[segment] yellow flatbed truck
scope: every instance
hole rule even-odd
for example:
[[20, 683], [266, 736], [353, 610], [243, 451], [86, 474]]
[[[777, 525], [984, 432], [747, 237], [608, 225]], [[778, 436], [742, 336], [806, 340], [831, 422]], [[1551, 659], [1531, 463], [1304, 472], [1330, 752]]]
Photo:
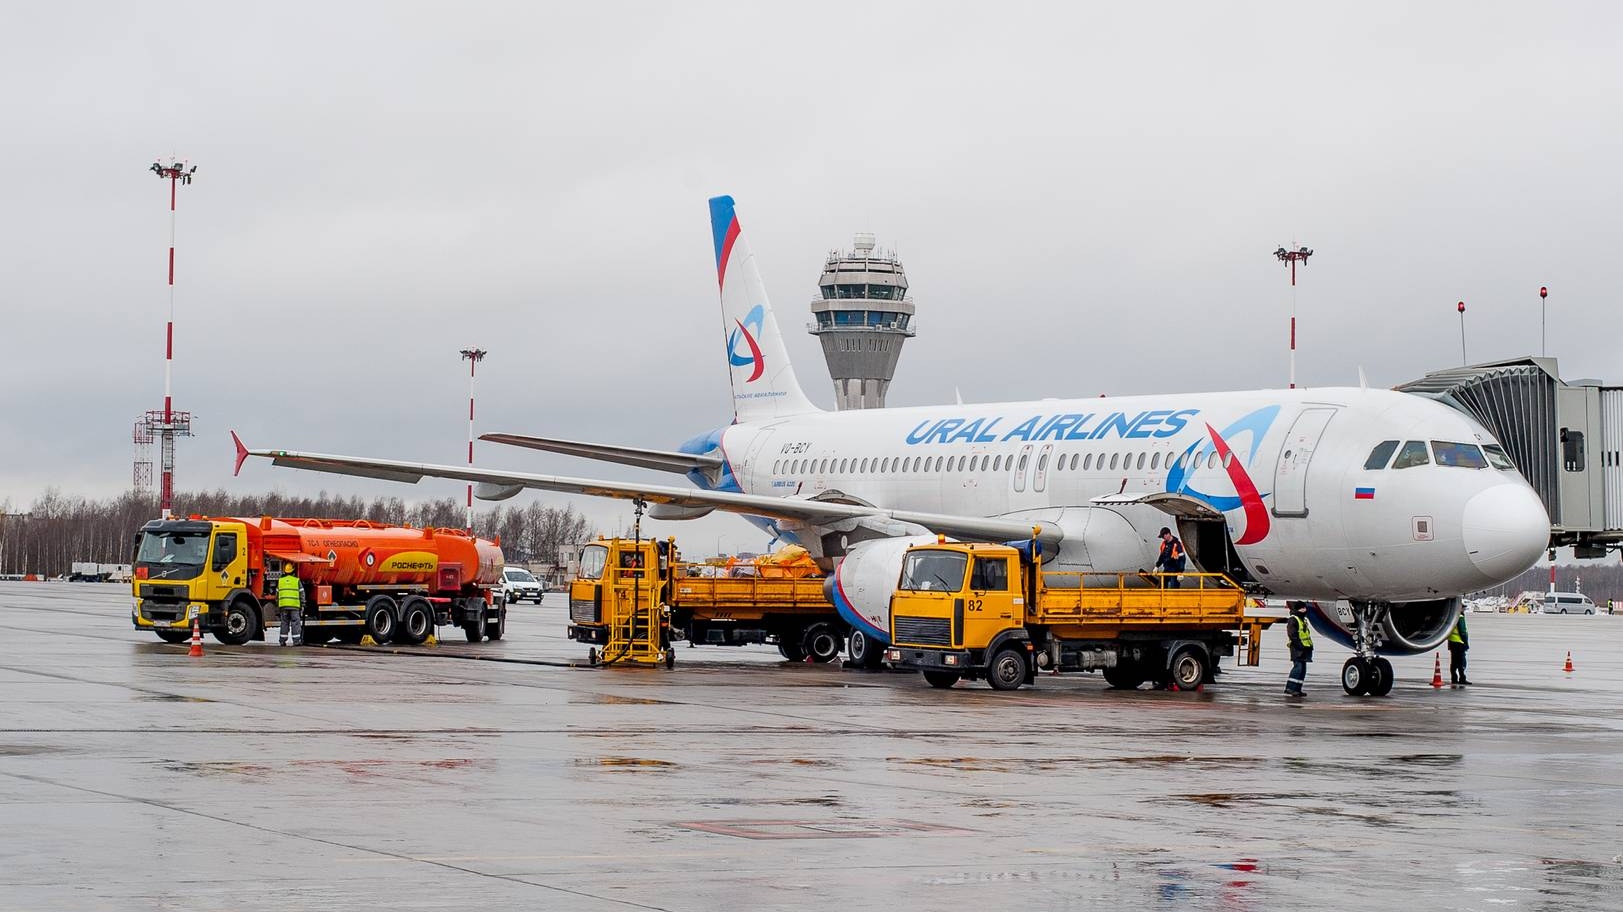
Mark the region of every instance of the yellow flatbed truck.
[[963, 679], [984, 679], [996, 690], [1012, 690], [1035, 682], [1038, 670], [1099, 671], [1113, 687], [1131, 689], [1148, 681], [1181, 689], [1197, 689], [1215, 675], [1218, 659], [1242, 649], [1241, 662], [1256, 666], [1261, 632], [1275, 619], [1255, 613], [1245, 592], [1226, 575], [1202, 573], [1166, 574], [1048, 572], [1022, 548], [1009, 545], [941, 542], [909, 548], [890, 610], [892, 643], [884, 658], [895, 667], [920, 670], [932, 686], [947, 689]]
[[626, 614], [621, 604], [627, 599], [651, 598], [663, 608], [664, 643], [684, 641], [697, 645], [737, 646], [752, 643], [774, 643], [785, 658], [792, 660], [834, 661], [843, 649], [849, 629], [826, 596], [823, 577], [718, 576], [716, 567], [681, 562], [674, 539], [648, 540], [604, 538], [583, 546], [578, 576], [570, 584], [570, 639], [600, 647], [591, 654], [610, 657], [625, 647], [610, 648], [612, 619]]

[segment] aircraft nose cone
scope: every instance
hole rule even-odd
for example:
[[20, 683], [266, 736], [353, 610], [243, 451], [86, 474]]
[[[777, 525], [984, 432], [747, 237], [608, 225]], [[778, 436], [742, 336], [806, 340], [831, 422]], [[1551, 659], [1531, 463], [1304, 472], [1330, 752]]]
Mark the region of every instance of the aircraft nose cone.
[[1542, 503], [1531, 488], [1523, 484], [1506, 483], [1474, 494], [1466, 503], [1462, 524], [1463, 542], [1472, 564], [1497, 584], [1507, 581], [1531, 566], [1549, 546], [1550, 522]]

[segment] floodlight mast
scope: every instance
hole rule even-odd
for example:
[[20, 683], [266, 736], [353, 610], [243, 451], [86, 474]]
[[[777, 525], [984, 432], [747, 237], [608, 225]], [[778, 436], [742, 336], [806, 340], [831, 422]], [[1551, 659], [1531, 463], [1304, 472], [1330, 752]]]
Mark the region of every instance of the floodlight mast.
[[1279, 261], [1289, 264], [1292, 290], [1289, 337], [1289, 388], [1296, 389], [1296, 372], [1295, 367], [1296, 355], [1296, 267], [1298, 262], [1305, 264], [1314, 251], [1304, 246], [1294, 250], [1288, 250], [1282, 246], [1273, 253]]
[[174, 352], [176, 233], [176, 214], [179, 185], [190, 185], [198, 166], [171, 159], [168, 164], [155, 160], [149, 167], [149, 171], [170, 182], [170, 242], [168, 250], [167, 279], [169, 298], [165, 348], [164, 403], [161, 413], [148, 412], [144, 420], [158, 438], [160, 449], [160, 505], [162, 518], [172, 518], [174, 453], [175, 436], [191, 436], [190, 412], [175, 412], [172, 401], [172, 373]]
[[[470, 370], [468, 421], [468, 438], [467, 459], [470, 470], [474, 463], [474, 438], [475, 428], [474, 383], [477, 365], [489, 353], [485, 350], [471, 348], [460, 351], [461, 358], [469, 362]], [[466, 511], [465, 528], [471, 536], [473, 529], [473, 484], [469, 481], [466, 491]]]
[[1462, 366], [1468, 365], [1466, 342], [1465, 320], [1466, 304], [1461, 300], [1457, 305], [1457, 309], [1460, 320], [1461, 346], [1462, 354]]

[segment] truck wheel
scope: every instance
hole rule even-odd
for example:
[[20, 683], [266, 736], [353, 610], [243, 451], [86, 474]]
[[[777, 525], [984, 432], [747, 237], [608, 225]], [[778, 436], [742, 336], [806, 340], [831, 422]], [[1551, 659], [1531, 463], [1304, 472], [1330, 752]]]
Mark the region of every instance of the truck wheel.
[[989, 662], [986, 672], [986, 679], [993, 689], [1001, 691], [1012, 691], [1020, 688], [1027, 678], [1027, 664], [1025, 655], [1015, 647], [1007, 646], [1000, 649]]
[[505, 621], [507, 614], [507, 608], [503, 606], [496, 610], [496, 617], [488, 618], [485, 625], [485, 634], [490, 640], [495, 641], [501, 640], [505, 633]]
[[248, 643], [251, 639], [259, 622], [257, 612], [247, 599], [239, 598], [229, 604], [225, 610], [223, 621], [211, 631], [219, 642], [226, 645], [239, 646]]
[[1103, 675], [1108, 684], [1113, 688], [1118, 689], [1135, 690], [1145, 682], [1144, 674], [1133, 664], [1129, 663], [1103, 669]]
[[816, 623], [808, 627], [802, 638], [802, 651], [815, 662], [820, 664], [833, 661], [838, 658], [842, 644], [842, 639], [836, 629], [828, 623]]
[[1206, 680], [1208, 663], [1204, 650], [1194, 646], [1187, 646], [1180, 650], [1173, 658], [1169, 669], [1170, 683], [1180, 690], [1195, 690]]
[[796, 662], [803, 661], [806, 655], [801, 646], [786, 639], [781, 639], [777, 647], [781, 655], [786, 659], [792, 662]]
[[170, 629], [157, 629], [155, 632], [159, 639], [166, 643], [175, 644], [179, 644], [188, 642], [190, 638], [190, 630]]
[[367, 601], [365, 615], [365, 631], [378, 645], [388, 644], [393, 637], [397, 626], [395, 613], [397, 606], [394, 599], [386, 595], [377, 595]]
[[471, 643], [478, 643], [483, 639], [482, 624], [477, 621], [467, 623], [462, 627], [467, 641]]
[[303, 628], [302, 639], [305, 645], [317, 646], [327, 644], [333, 637], [333, 632], [326, 628], [312, 628], [307, 626]]
[[394, 634], [397, 641], [407, 645], [419, 645], [426, 641], [428, 636], [434, 629], [433, 617], [428, 603], [422, 599], [413, 597], [406, 600], [403, 606], [400, 623]]
[[961, 674], [957, 672], [935, 671], [926, 670], [922, 673], [924, 678], [932, 688], [947, 689], [952, 687], [961, 679]]

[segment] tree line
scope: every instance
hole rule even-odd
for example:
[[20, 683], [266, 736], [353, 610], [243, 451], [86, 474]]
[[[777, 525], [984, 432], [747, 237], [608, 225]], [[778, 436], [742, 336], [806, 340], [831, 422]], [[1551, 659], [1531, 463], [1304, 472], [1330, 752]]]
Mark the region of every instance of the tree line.
[[[50, 488], [25, 510], [18, 510], [8, 501], [0, 501], [0, 574], [27, 573], [49, 576], [68, 573], [73, 562], [131, 563], [136, 531], [160, 514], [156, 498], [127, 493], [103, 500], [71, 495]], [[176, 516], [201, 515], [251, 518], [267, 515], [280, 518], [364, 519], [387, 524], [463, 528], [466, 506], [451, 497], [410, 502], [397, 497], [345, 497], [321, 492], [312, 497], [273, 493], [239, 495], [219, 490], [175, 493], [173, 512]], [[553, 508], [533, 501], [523, 506], [497, 505], [475, 511], [474, 533], [485, 538], [499, 538], [508, 562], [552, 562], [594, 534], [587, 519], [571, 507]]]

